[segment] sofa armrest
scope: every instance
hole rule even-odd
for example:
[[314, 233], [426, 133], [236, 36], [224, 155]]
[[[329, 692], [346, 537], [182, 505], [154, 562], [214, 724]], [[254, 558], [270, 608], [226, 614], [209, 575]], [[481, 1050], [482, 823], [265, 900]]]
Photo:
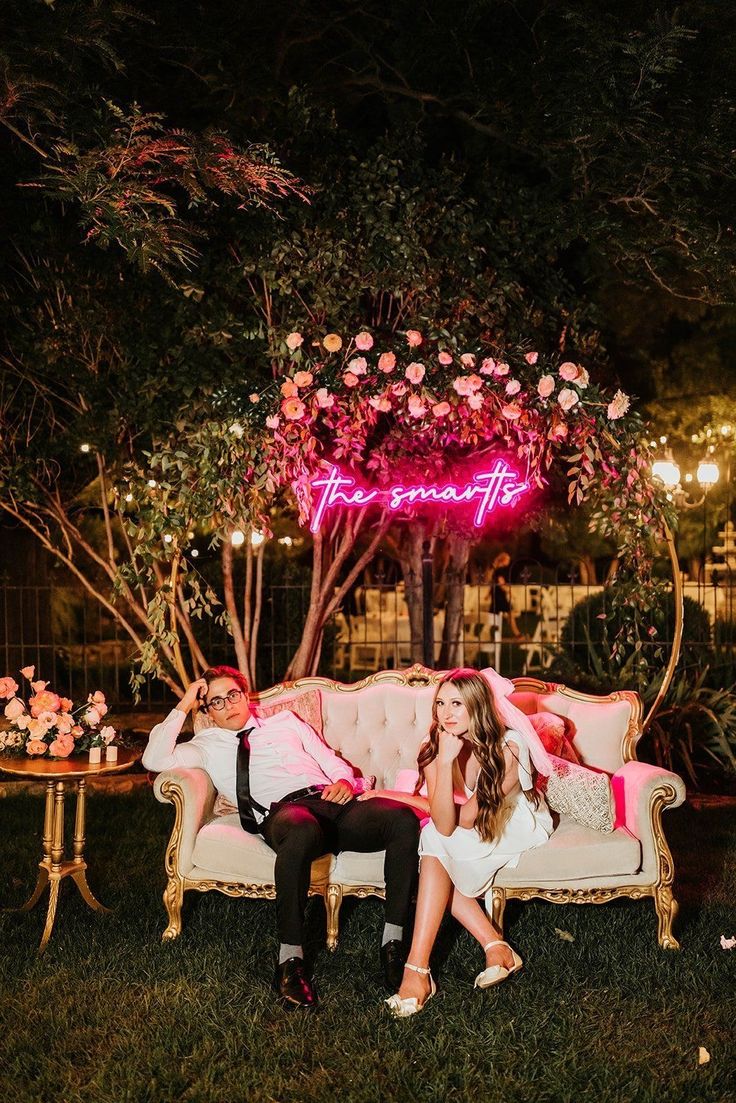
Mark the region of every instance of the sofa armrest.
[[611, 778], [617, 813], [616, 826], [624, 826], [640, 841], [642, 854], [641, 873], [647, 876], [660, 894], [671, 894], [674, 871], [672, 857], [662, 828], [662, 812], [669, 807], [676, 807], [682, 804], [686, 795], [684, 782], [678, 775], [655, 766], [631, 760], [618, 770]]
[[195, 841], [199, 830], [212, 815], [216, 793], [214, 786], [207, 772], [200, 768], [179, 768], [162, 772], [155, 778], [154, 793], [159, 802], [174, 804], [176, 813], [175, 820], [166, 855], [166, 867], [168, 876], [187, 876], [192, 867], [192, 857]]

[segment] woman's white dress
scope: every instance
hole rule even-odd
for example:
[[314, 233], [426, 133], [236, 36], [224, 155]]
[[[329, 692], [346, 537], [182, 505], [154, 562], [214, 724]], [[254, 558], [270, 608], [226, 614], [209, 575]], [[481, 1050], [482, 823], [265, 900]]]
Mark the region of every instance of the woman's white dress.
[[[457, 826], [450, 837], [440, 834], [431, 820], [423, 828], [420, 837], [419, 856], [434, 856], [441, 862], [459, 892], [468, 897], [479, 897], [491, 886], [498, 871], [503, 867], [515, 868], [523, 852], [546, 843], [553, 830], [552, 819], [544, 798], [540, 796], [539, 806], [535, 808], [522, 791], [510, 799], [514, 804], [499, 837], [489, 842], [483, 842], [474, 826], [470, 828]], [[518, 749], [516, 753], [519, 763], [518, 775], [522, 790], [531, 790], [533, 786], [532, 768], [528, 748], [522, 734], [509, 729], [504, 736], [504, 743], [513, 742]], [[466, 794], [469, 798], [473, 791], [466, 789]]]

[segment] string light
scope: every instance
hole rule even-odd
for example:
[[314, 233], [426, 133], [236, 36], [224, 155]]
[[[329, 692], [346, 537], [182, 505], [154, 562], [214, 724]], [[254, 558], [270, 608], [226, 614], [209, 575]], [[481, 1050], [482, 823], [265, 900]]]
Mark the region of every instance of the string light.
[[256, 531], [251, 532], [251, 544], [253, 547], [257, 547], [261, 545], [265, 540], [264, 534]]
[[243, 531], [239, 529], [235, 529], [231, 534], [230, 541], [233, 547], [238, 547], [243, 545], [245, 541], [245, 535]]
[[84, 443], [80, 445], [80, 451], [83, 453], [89, 453], [91, 450], [91, 445], [88, 443]]

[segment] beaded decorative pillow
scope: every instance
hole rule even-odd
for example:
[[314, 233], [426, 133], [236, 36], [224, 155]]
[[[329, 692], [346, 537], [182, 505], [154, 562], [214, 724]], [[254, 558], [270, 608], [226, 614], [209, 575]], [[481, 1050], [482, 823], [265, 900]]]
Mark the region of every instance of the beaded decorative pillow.
[[603, 833], [613, 832], [615, 810], [610, 780], [607, 774], [571, 763], [561, 758], [551, 755], [553, 769], [546, 783], [545, 795], [549, 807], [556, 812], [566, 814], [580, 823]]

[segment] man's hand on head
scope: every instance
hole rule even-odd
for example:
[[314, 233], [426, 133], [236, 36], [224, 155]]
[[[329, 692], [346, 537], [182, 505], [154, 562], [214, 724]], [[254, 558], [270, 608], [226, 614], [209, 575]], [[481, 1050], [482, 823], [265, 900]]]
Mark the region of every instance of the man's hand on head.
[[343, 804], [348, 802], [354, 797], [354, 788], [352, 784], [346, 780], [340, 780], [325, 787], [320, 799]]
[[188, 714], [195, 704], [200, 704], [204, 701], [207, 691], [207, 682], [203, 679], [197, 679], [189, 685], [185, 693], [176, 706], [177, 709]]

